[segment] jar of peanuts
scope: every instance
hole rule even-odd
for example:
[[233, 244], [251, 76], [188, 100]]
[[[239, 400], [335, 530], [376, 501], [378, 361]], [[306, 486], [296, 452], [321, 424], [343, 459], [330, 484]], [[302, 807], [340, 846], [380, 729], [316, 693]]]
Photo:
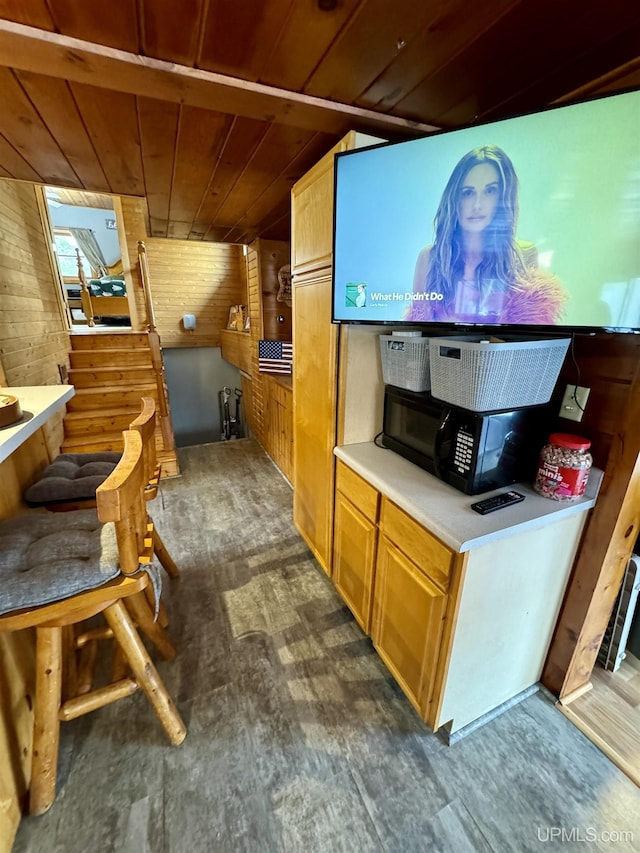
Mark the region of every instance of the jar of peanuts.
[[540, 494], [553, 500], [569, 502], [574, 501], [584, 494], [593, 458], [589, 452], [590, 441], [583, 437], [561, 433], [554, 433], [549, 436], [548, 442], [541, 451], [538, 468], [533, 489]]

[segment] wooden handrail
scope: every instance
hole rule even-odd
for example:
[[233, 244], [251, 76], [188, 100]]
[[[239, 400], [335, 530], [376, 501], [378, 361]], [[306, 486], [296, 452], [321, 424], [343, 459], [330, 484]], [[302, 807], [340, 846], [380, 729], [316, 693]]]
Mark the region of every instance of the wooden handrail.
[[150, 279], [148, 266], [146, 246], [143, 241], [138, 241], [137, 245], [138, 249], [138, 257], [145, 303], [146, 317], [146, 325], [149, 332], [156, 331], [156, 326], [154, 309], [151, 294]]
[[145, 302], [146, 318], [146, 323], [151, 356], [157, 391], [159, 422], [163, 439], [164, 450], [172, 450], [175, 446], [175, 442], [166, 392], [164, 368], [160, 339], [157, 331], [151, 291], [146, 245], [143, 241], [137, 241], [138, 256]]
[[95, 322], [89, 289], [83, 267], [80, 252], [76, 247], [76, 252], [78, 275], [81, 287], [81, 300], [82, 310], [85, 315], [89, 327], [93, 327]]

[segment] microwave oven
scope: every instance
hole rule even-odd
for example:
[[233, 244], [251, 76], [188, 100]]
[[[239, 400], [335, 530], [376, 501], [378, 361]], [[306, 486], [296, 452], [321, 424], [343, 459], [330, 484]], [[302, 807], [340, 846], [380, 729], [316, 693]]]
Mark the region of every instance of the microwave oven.
[[414, 392], [389, 385], [385, 385], [382, 446], [391, 449], [466, 494], [475, 495], [521, 481], [533, 481], [540, 451], [553, 425], [553, 416], [549, 404], [514, 409], [477, 413], [437, 400], [428, 392]]

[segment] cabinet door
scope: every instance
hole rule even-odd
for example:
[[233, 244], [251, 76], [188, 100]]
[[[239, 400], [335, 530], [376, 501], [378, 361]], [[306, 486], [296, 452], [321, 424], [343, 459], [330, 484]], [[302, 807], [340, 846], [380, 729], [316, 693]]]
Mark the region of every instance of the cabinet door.
[[355, 134], [351, 131], [292, 187], [292, 265], [294, 274], [299, 274], [330, 265], [332, 256], [333, 225], [334, 165], [334, 154], [355, 147]]
[[338, 490], [336, 496], [334, 537], [333, 578], [335, 585], [360, 625], [368, 635], [370, 631], [374, 568], [377, 534], [377, 527]]
[[380, 536], [376, 569], [372, 637], [375, 648], [418, 712], [423, 716], [433, 692], [448, 597], [426, 577], [415, 564], [384, 536]]
[[291, 389], [284, 386], [276, 377], [265, 376], [263, 380], [264, 400], [264, 448], [287, 479], [291, 482], [292, 476], [292, 439], [293, 435]]
[[294, 427], [294, 523], [325, 571], [331, 575], [333, 504], [335, 458], [332, 453], [336, 442], [337, 358], [338, 327], [331, 324], [331, 277], [328, 271], [322, 275], [306, 277], [302, 276], [294, 291], [293, 339], [294, 367], [293, 375]]

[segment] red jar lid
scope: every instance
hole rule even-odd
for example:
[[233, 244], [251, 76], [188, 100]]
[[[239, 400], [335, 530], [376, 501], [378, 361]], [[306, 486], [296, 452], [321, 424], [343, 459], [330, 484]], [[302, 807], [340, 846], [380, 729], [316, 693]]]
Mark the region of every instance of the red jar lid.
[[557, 433], [549, 435], [549, 443], [558, 446], [576, 450], [585, 450], [589, 449], [591, 444], [590, 440], [583, 437], [570, 434]]

